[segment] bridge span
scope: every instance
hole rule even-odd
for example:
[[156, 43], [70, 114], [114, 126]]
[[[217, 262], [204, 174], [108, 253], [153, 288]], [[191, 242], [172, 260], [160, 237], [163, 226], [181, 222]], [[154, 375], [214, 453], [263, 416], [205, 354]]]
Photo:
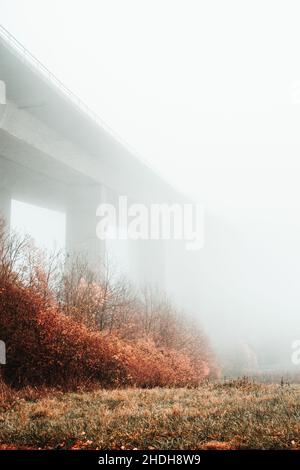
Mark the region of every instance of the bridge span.
[[[13, 199], [64, 212], [66, 216], [66, 251], [84, 251], [91, 263], [106, 250], [105, 243], [96, 237], [96, 209], [100, 202], [116, 203], [120, 195], [126, 195], [129, 201], [147, 204], [185, 202], [185, 198], [146, 164], [92, 111], [6, 30], [0, 27], [0, 79], [4, 88], [0, 105], [0, 211], [10, 222], [11, 200]], [[162, 240], [128, 241], [126, 246], [132, 276], [139, 281], [154, 282], [162, 287], [166, 284], [167, 269], [172, 269], [176, 263], [173, 250]]]

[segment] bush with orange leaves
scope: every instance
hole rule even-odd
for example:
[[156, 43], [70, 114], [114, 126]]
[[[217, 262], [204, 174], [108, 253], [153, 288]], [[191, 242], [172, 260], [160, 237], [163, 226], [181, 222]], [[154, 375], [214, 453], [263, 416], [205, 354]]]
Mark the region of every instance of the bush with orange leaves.
[[[64, 273], [61, 277], [49, 274], [49, 264], [43, 269], [43, 260], [28, 239], [19, 240], [6, 234], [4, 225], [0, 223], [0, 337], [6, 344], [7, 365], [1, 366], [2, 376], [6, 383], [14, 387], [20, 387], [28, 385], [57, 387], [72, 389], [99, 384], [105, 387], [112, 387], [133, 385], [143, 387], [166, 386], [195, 386], [211, 373], [214, 362], [205, 349], [206, 345], [205, 341], [197, 342], [195, 336], [180, 335], [170, 326], [176, 317], [160, 317], [160, 321], [150, 318], [153, 325], [150, 329], [149, 309], [143, 313], [140, 300], [132, 302], [132, 298], [124, 287], [115, 290], [110, 286], [95, 284], [94, 279], [89, 283], [78, 276], [78, 289], [73, 290], [68, 287], [68, 298], [61, 295], [61, 285], [68, 279]], [[95, 291], [102, 295], [94, 296]]]
[[197, 385], [203, 377], [203, 370], [194, 368], [188, 356], [174, 350], [165, 348], [157, 348], [151, 340], [141, 340], [130, 343], [120, 339], [115, 335], [104, 332], [93, 332], [61, 313], [55, 304], [49, 304], [33, 289], [7, 283], [0, 287], [0, 308], [1, 312], [0, 329], [1, 338], [7, 343], [7, 362], [2, 371], [4, 380], [12, 386], [36, 385], [59, 386], [66, 388], [92, 384], [98, 382], [103, 386], [115, 386], [134, 385], [143, 387], [164, 386]]

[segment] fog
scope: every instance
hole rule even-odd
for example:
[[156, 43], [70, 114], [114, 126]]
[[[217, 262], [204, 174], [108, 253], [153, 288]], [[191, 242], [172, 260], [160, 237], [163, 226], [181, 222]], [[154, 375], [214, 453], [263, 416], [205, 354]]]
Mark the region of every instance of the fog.
[[197, 270], [191, 273], [190, 288], [183, 300], [187, 309], [196, 312], [215, 346], [219, 351], [231, 344], [246, 343], [254, 350], [261, 368], [293, 369], [290, 358], [292, 341], [300, 338], [300, 185], [300, 125], [299, 3], [295, 2], [254, 1], [250, 2], [140, 0], [78, 1], [62, 0], [0, 0], [0, 22], [13, 34], [72, 90], [85, 101], [154, 168], [176, 187], [195, 200], [205, 204], [205, 246], [198, 254]]

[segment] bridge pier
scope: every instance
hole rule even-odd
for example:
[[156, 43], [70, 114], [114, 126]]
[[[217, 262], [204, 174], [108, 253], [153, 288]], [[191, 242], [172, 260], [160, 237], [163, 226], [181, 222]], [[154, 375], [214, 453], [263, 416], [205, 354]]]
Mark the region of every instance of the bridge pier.
[[5, 218], [6, 225], [8, 229], [10, 227], [11, 213], [11, 194], [8, 188], [3, 187], [5, 188], [0, 188], [0, 216]]
[[101, 259], [105, 253], [105, 245], [103, 241], [97, 238], [96, 231], [97, 220], [96, 215], [96, 209], [103, 199], [103, 187], [99, 185], [93, 185], [74, 188], [70, 191], [66, 208], [66, 252], [70, 257], [78, 255], [83, 256], [89, 264], [91, 268], [96, 269], [100, 264]]
[[137, 245], [139, 250], [139, 281], [141, 285], [148, 284], [158, 288], [162, 291], [165, 287], [165, 240], [139, 240]]

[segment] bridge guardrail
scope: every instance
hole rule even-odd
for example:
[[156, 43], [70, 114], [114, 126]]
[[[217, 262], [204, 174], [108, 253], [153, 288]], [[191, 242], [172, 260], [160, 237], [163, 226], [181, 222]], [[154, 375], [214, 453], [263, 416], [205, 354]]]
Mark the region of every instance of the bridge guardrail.
[[[150, 171], [154, 173], [159, 178], [164, 181], [165, 178], [156, 167], [152, 166], [147, 159], [143, 158], [136, 149], [129, 144], [108, 125], [104, 120], [100, 118], [98, 114], [91, 109], [87, 104], [74, 93], [58, 78], [37, 58], [22, 44], [3, 26], [0, 23], [0, 38], [14, 50], [22, 60], [30, 64], [34, 69], [36, 71], [40, 73], [47, 79], [82, 112], [98, 125], [125, 149], [136, 159], [141, 162]], [[171, 186], [176, 192], [180, 193], [181, 192], [173, 183]]]
[[46, 78], [54, 85], [67, 97], [83, 112], [99, 125], [116, 140], [133, 154], [137, 156], [137, 152], [133, 149], [118, 135], [113, 131], [111, 127], [102, 120], [97, 113], [92, 110], [87, 104], [74, 93], [58, 78], [37, 58], [23, 45], [4, 27], [0, 23], [0, 39], [2, 38], [5, 42], [11, 46], [16, 53], [36, 70], [41, 73]]

